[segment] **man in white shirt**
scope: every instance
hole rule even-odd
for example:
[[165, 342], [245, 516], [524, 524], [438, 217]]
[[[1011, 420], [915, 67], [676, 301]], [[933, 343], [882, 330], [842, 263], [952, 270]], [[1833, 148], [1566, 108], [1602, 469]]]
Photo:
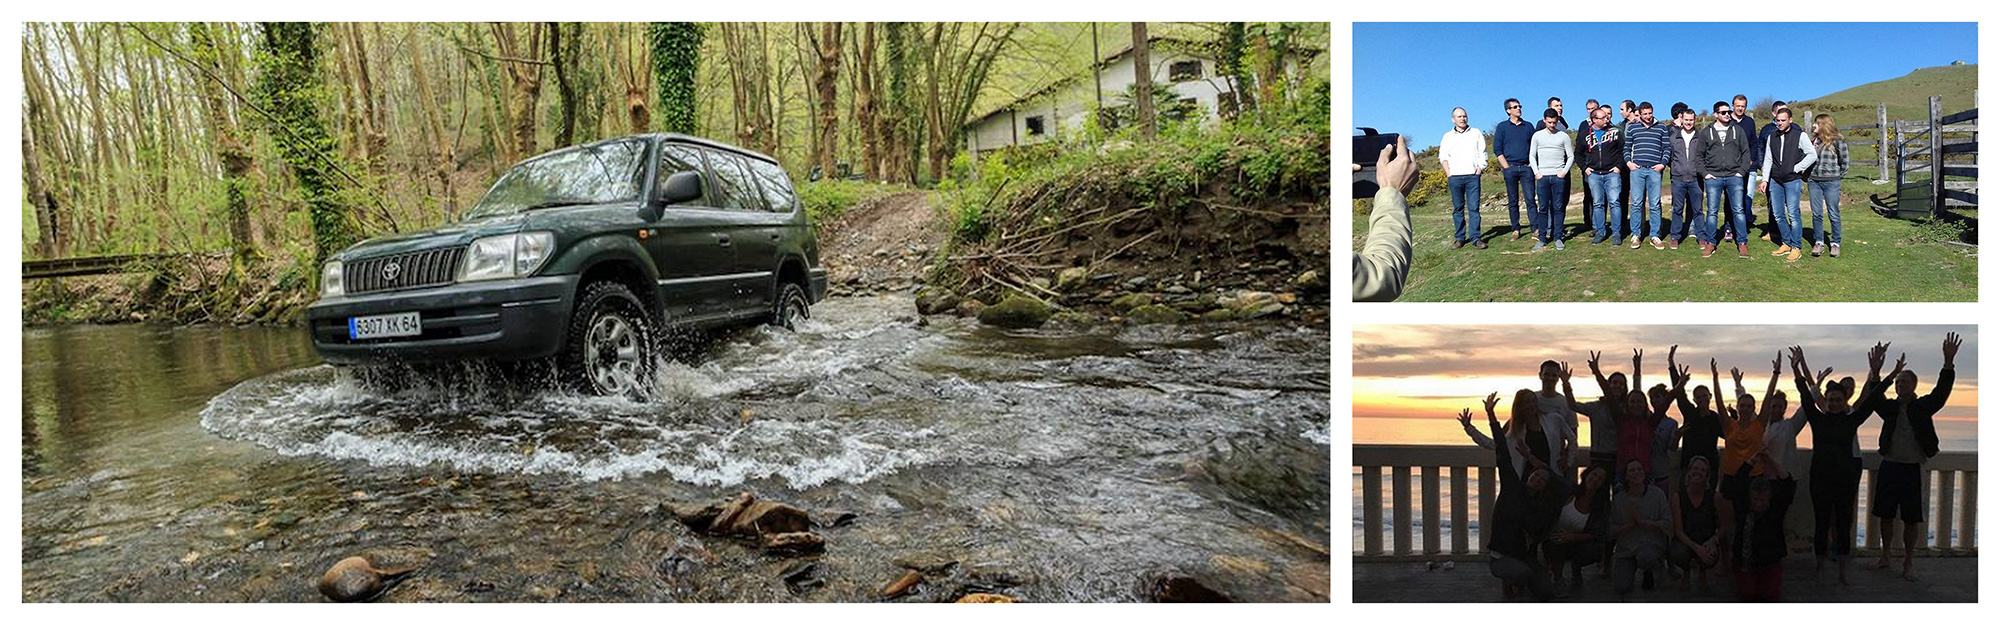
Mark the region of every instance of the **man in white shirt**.
[[1440, 161], [1448, 176], [1448, 187], [1453, 206], [1454, 240], [1452, 244], [1454, 249], [1470, 244], [1483, 250], [1488, 245], [1481, 236], [1479, 207], [1480, 195], [1480, 177], [1487, 163], [1485, 137], [1481, 132], [1471, 128], [1466, 110], [1461, 107], [1452, 110], [1454, 128], [1443, 136], [1439, 145]]

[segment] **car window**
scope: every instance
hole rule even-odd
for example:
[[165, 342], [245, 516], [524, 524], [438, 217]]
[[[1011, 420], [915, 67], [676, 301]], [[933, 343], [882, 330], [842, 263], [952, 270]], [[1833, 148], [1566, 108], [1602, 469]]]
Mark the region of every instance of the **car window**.
[[783, 168], [774, 163], [760, 159], [745, 158], [762, 192], [769, 210], [773, 212], [790, 213], [796, 208], [797, 202], [789, 179]]
[[711, 168], [715, 173], [717, 182], [725, 198], [723, 202], [725, 208], [762, 211], [766, 207], [755, 183], [737, 155], [711, 150], [707, 154]]
[[[669, 175], [682, 171], [693, 171], [698, 173], [703, 171], [702, 156], [698, 149], [685, 145], [668, 143], [662, 145], [657, 183], [663, 186]], [[703, 183], [704, 192], [702, 197], [685, 202], [684, 204], [699, 206], [709, 205], [710, 196], [708, 183]]]
[[619, 141], [564, 150], [537, 157], [516, 165], [499, 178], [480, 201], [466, 215], [467, 219], [509, 214], [537, 208], [630, 201], [637, 199], [643, 174], [643, 143], [636, 141]]

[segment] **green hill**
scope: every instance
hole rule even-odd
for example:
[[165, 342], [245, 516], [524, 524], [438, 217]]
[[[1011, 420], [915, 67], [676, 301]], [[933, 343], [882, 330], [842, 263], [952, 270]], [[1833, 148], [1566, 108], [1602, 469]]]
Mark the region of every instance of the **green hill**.
[[1974, 94], [1978, 87], [1977, 64], [1921, 68], [1901, 77], [1870, 83], [1789, 105], [1795, 110], [1834, 114], [1837, 122], [1844, 125], [1871, 122], [1877, 104], [1887, 104], [1890, 120], [1911, 120], [1926, 119], [1928, 112], [1928, 98], [1933, 95], [1942, 96], [1943, 111], [1948, 114], [1975, 107]]

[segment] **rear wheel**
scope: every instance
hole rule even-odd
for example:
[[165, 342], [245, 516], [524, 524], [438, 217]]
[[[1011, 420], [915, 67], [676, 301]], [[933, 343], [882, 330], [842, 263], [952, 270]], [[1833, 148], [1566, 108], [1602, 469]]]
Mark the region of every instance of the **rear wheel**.
[[774, 304], [769, 324], [795, 330], [797, 322], [810, 319], [810, 304], [802, 287], [795, 283], [784, 283], [779, 286], [779, 292]]
[[597, 395], [622, 396], [643, 399], [649, 396], [652, 389], [656, 341], [653, 325], [644, 307], [627, 286], [614, 282], [598, 282], [587, 285], [570, 320], [563, 362], [564, 375], [580, 390]]

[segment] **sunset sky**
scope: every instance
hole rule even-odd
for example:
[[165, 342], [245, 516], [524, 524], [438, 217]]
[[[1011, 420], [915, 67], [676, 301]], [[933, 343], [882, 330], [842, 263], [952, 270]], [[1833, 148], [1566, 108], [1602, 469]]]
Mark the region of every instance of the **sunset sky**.
[[[1481, 398], [1494, 391], [1502, 393], [1501, 416], [1505, 420], [1508, 400], [1517, 388], [1538, 389], [1537, 366], [1544, 360], [1568, 361], [1574, 370], [1573, 385], [1580, 401], [1596, 400], [1601, 394], [1586, 365], [1590, 349], [1603, 351], [1603, 372], [1623, 371], [1630, 375], [1632, 348], [1645, 349], [1643, 384], [1666, 383], [1668, 347], [1679, 343], [1678, 360], [1696, 375], [1689, 387], [1709, 384], [1708, 360], [1716, 358], [1724, 387], [1730, 385], [1730, 367], [1743, 368], [1745, 388], [1761, 397], [1770, 379], [1770, 362], [1785, 346], [1803, 345], [1809, 363], [1817, 368], [1834, 367], [1833, 379], [1849, 375], [1861, 380], [1867, 375], [1866, 351], [1877, 341], [1891, 342], [1885, 375], [1899, 353], [1908, 355], [1908, 367], [1919, 375], [1919, 393], [1930, 393], [1942, 365], [1942, 342], [1946, 332], [1956, 331], [1965, 339], [1956, 360], [1956, 380], [1946, 409], [1937, 416], [1944, 450], [1975, 450], [1978, 366], [1976, 326], [1851, 326], [1847, 325], [1663, 326], [1575, 325], [1553, 326], [1439, 325], [1357, 326], [1353, 329], [1353, 439], [1355, 443], [1428, 444], [1470, 444], [1454, 417], [1461, 407], [1480, 413]], [[1780, 387], [1797, 407], [1796, 391], [1786, 362]], [[1873, 441], [1880, 422], [1872, 418], [1863, 428], [1864, 441]], [[1799, 437], [1801, 446], [1810, 446], [1810, 434]], [[1668, 413], [1679, 420], [1678, 409]]]

